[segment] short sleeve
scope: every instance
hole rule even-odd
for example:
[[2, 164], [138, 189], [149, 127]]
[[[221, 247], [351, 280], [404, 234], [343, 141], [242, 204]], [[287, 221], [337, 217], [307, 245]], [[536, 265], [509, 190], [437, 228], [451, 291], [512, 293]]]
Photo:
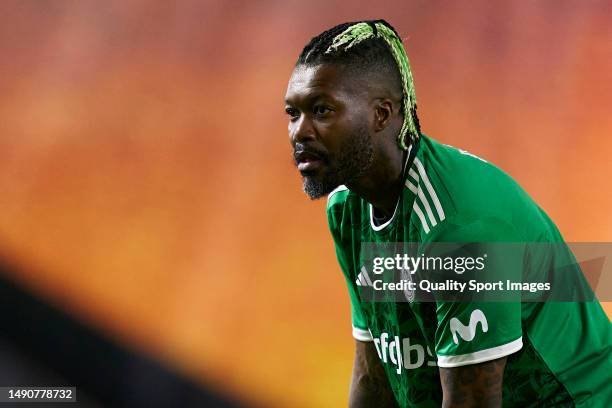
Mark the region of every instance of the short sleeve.
[[367, 321], [363, 312], [358, 294], [355, 285], [347, 271], [351, 271], [344, 265], [347, 265], [346, 261], [347, 259], [341, 248], [336, 245], [336, 251], [337, 257], [343, 271], [349, 294], [351, 313], [352, 333], [354, 338], [361, 341], [373, 341], [372, 336], [368, 329]]
[[[512, 354], [522, 348], [522, 336], [521, 301], [520, 294], [513, 298], [506, 296], [500, 301], [478, 297], [470, 299], [469, 290], [469, 275], [464, 280], [468, 294], [453, 302], [445, 301], [436, 301], [436, 309], [437, 327], [435, 331], [435, 350], [439, 367], [455, 367], [489, 361]], [[501, 256], [489, 256], [485, 268], [476, 272], [477, 282], [506, 282], [498, 274], [500, 270], [518, 272], [519, 276], [523, 267], [523, 259], [516, 246], [505, 246], [497, 241], [517, 241], [513, 227], [493, 218], [483, 218], [469, 223], [454, 223], [450, 221], [434, 235], [435, 242], [470, 243], [462, 248], [462, 252], [468, 250], [472, 256], [483, 256], [492, 250], [505, 251]], [[456, 275], [454, 271], [450, 271], [449, 279]], [[514, 248], [514, 251], [505, 248]]]
[[337, 196], [332, 199], [332, 195], [328, 198], [327, 213], [329, 228], [334, 241], [337, 258], [345, 279], [347, 286], [351, 308], [351, 313], [352, 333], [354, 338], [361, 341], [373, 341], [366, 318], [362, 309], [360, 300], [357, 291], [355, 279], [353, 279], [355, 265], [354, 267], [352, 260], [352, 241], [342, 238], [341, 229], [342, 225], [341, 218], [341, 213], [343, 209], [342, 203], [338, 196], [346, 193], [346, 189], [344, 193], [341, 191]]

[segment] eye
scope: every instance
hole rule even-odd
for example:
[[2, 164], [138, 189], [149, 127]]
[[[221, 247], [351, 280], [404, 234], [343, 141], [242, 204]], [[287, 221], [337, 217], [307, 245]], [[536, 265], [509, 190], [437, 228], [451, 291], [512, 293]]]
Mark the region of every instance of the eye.
[[298, 118], [300, 114], [298, 110], [294, 108], [290, 107], [286, 107], [285, 110], [286, 114], [290, 117], [291, 120], [294, 120]]
[[332, 111], [329, 107], [322, 105], [317, 105], [313, 107], [313, 113], [318, 116], [324, 116], [330, 112]]

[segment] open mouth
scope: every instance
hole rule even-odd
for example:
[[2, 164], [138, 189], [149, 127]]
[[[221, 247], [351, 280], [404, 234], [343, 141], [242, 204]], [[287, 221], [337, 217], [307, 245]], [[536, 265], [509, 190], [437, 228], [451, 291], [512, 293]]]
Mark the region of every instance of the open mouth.
[[315, 153], [303, 151], [300, 151], [295, 154], [295, 159], [297, 164], [298, 170], [302, 173], [310, 173], [320, 168], [324, 164], [324, 160], [319, 156]]

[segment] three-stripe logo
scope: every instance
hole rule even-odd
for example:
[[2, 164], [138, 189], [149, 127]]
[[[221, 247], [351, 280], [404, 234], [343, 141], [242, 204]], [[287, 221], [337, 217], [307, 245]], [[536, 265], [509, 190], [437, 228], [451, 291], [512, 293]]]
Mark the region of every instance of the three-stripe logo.
[[[439, 199], [426, 173], [423, 165], [419, 158], [415, 158], [414, 164], [409, 170], [407, 179], [405, 185], [416, 197], [414, 201], [413, 208], [419, 219], [426, 234], [428, 234], [432, 228], [445, 219], [445, 214]], [[424, 185], [425, 191], [423, 190]]]

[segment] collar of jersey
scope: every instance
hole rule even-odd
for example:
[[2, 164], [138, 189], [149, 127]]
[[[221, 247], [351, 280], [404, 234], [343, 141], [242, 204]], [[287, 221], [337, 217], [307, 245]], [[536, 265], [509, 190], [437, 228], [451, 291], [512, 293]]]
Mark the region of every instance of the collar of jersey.
[[[370, 225], [373, 231], [378, 232], [385, 230], [389, 225], [391, 225], [396, 218], [401, 201], [404, 194], [402, 187], [402, 191], [399, 196], [392, 216], [383, 224], [377, 225], [374, 222], [374, 215], [373, 213], [374, 209], [372, 205], [368, 202], [369, 212]], [[408, 171], [412, 166], [419, 150], [420, 142], [418, 142], [414, 145], [410, 145], [408, 149], [407, 159], [404, 165], [402, 179], [405, 180], [408, 174]]]

